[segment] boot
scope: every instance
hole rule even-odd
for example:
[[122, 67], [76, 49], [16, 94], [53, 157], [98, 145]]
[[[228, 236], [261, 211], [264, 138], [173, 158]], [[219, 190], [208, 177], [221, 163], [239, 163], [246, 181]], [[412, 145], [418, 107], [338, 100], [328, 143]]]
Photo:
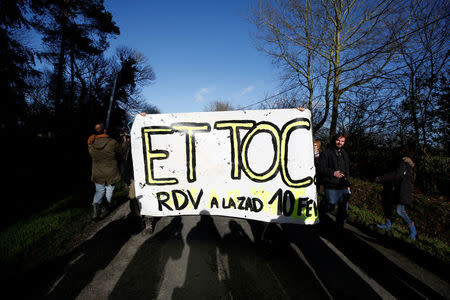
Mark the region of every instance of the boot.
[[99, 204], [93, 204], [93, 217], [91, 217], [95, 220], [98, 220], [99, 219], [100, 209]]
[[101, 218], [102, 218], [106, 217], [109, 213], [110, 211], [109, 207], [110, 205], [108, 201], [105, 202], [104, 201], [102, 206], [101, 213]]
[[344, 227], [344, 223], [345, 225], [348, 214], [347, 209], [347, 205], [345, 202], [339, 204], [337, 209], [336, 220], [337, 229], [341, 231]]
[[392, 226], [392, 225], [390, 220], [387, 220], [385, 224], [377, 224], [377, 227], [381, 229], [383, 229], [390, 230]]
[[416, 240], [417, 233], [414, 223], [412, 223], [409, 225], [410, 235], [409, 233], [409, 238], [413, 240]]

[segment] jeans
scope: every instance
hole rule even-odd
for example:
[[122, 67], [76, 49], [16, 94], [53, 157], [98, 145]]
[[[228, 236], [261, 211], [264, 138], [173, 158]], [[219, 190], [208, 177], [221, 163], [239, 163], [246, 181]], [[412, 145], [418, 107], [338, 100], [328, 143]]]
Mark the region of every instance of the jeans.
[[348, 202], [350, 195], [348, 189], [338, 190], [329, 189], [325, 189], [326, 200], [327, 202], [326, 208], [326, 212], [334, 211], [336, 205], [338, 206], [336, 218], [337, 225], [343, 226], [347, 217], [348, 207]]
[[102, 201], [103, 196], [105, 193], [106, 190], [106, 198], [109, 204], [111, 201], [113, 193], [115, 186], [113, 185], [106, 185], [95, 183], [96, 190], [93, 201], [93, 204], [100, 204]]
[[405, 209], [405, 205], [400, 204], [396, 202], [395, 195], [387, 193], [386, 192], [383, 196], [383, 204], [384, 214], [387, 220], [393, 221], [394, 217], [393, 212], [393, 207], [395, 207], [395, 209], [398, 215], [402, 218], [405, 223], [409, 226], [412, 222], [408, 215], [406, 213]]
[[397, 204], [396, 209], [397, 214], [403, 219], [405, 223], [409, 226], [412, 222], [406, 213], [405, 208], [405, 206], [401, 204]]

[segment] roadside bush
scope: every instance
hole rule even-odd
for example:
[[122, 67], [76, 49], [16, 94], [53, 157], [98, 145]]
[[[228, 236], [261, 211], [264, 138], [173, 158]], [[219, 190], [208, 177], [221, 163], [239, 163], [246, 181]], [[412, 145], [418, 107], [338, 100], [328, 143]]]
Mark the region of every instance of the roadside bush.
[[445, 195], [447, 199], [450, 191], [450, 157], [436, 156], [423, 156], [417, 160], [416, 171], [416, 180], [415, 185], [421, 190], [425, 193], [437, 194], [437, 193]]

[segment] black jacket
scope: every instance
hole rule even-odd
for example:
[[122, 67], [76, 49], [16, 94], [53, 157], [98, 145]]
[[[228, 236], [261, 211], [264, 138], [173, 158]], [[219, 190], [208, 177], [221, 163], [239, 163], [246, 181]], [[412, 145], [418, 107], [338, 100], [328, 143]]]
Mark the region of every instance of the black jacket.
[[412, 169], [414, 164], [410, 158], [404, 157], [398, 164], [397, 168], [392, 172], [387, 173], [382, 176], [381, 181], [384, 185], [384, 188], [392, 189], [391, 199], [395, 202], [405, 205], [411, 204], [412, 200], [413, 183], [412, 182]]
[[123, 152], [123, 159], [121, 162], [121, 168], [120, 166], [121, 176], [122, 180], [126, 183], [129, 184], [134, 177], [133, 167], [133, 163], [131, 151], [131, 147], [130, 142], [123, 142], [122, 146]]
[[[350, 186], [348, 180], [349, 178], [349, 159], [346, 151], [342, 148], [339, 153], [335, 146], [331, 146], [321, 153], [319, 160], [317, 173], [321, 183], [324, 185], [325, 189], [345, 189]], [[333, 174], [337, 170], [341, 171], [346, 177], [340, 179], [335, 177]], [[340, 167], [338, 159], [342, 159], [342, 164]]]

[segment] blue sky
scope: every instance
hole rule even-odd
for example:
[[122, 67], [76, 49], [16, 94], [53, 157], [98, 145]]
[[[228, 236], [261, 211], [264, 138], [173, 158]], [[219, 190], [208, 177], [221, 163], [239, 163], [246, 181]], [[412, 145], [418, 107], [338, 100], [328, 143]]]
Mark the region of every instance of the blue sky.
[[106, 0], [105, 6], [112, 14], [121, 31], [121, 35], [111, 42], [111, 49], [122, 45], [137, 49], [147, 57], [155, 72], [156, 78], [154, 84], [143, 89], [143, 96], [148, 102], [156, 106], [164, 113], [202, 111], [208, 101], [221, 100], [229, 101], [236, 106], [244, 106], [260, 100], [266, 96], [276, 93], [279, 82], [277, 78], [277, 70], [272, 66], [269, 58], [257, 50], [250, 36], [251, 24], [245, 20], [249, 3], [245, 0], [218, 1], [214, 0], [167, 1], [159, 0], [140, 1]]

